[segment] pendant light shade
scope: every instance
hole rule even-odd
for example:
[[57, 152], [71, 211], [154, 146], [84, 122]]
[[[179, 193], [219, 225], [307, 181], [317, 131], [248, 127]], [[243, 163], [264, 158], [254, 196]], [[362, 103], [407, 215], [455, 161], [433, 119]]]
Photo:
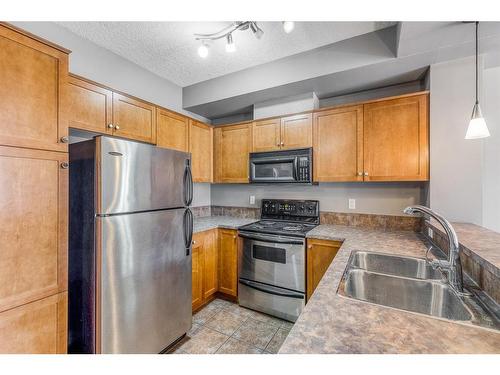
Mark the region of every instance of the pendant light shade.
[[471, 119], [469, 123], [465, 138], [466, 140], [485, 138], [490, 136], [490, 134], [485, 121], [483, 117], [479, 102], [478, 95], [478, 28], [479, 22], [475, 22], [476, 30], [476, 43], [475, 66], [475, 88], [476, 100], [473, 109]]
[[474, 106], [470, 122], [466, 134], [465, 139], [478, 139], [488, 137], [490, 136], [490, 134], [485, 121], [482, 115], [480, 106], [477, 101]]

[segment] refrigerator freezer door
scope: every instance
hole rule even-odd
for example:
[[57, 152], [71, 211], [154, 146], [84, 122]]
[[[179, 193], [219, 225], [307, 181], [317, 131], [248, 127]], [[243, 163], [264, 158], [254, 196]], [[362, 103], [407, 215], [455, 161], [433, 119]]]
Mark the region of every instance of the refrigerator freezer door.
[[192, 195], [192, 182], [190, 170], [190, 154], [136, 142], [102, 136], [96, 138], [97, 142], [99, 173], [99, 178], [97, 182], [98, 195], [97, 214], [106, 214], [123, 213], [170, 208], [177, 208], [189, 205], [189, 199]]
[[98, 251], [101, 255], [101, 272], [97, 282], [100, 287], [100, 327], [100, 353], [158, 353], [189, 330], [191, 326], [191, 257], [186, 250], [183, 228], [185, 224], [185, 209], [177, 209], [102, 217], [97, 217], [98, 233], [101, 232], [101, 247]]

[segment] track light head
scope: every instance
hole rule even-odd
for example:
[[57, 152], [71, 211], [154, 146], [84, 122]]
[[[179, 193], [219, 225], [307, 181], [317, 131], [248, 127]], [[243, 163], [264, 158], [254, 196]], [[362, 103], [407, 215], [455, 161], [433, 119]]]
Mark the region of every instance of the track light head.
[[251, 22], [250, 25], [250, 27], [252, 31], [257, 39], [261, 39], [261, 38], [264, 33], [262, 29], [258, 26], [256, 22]]

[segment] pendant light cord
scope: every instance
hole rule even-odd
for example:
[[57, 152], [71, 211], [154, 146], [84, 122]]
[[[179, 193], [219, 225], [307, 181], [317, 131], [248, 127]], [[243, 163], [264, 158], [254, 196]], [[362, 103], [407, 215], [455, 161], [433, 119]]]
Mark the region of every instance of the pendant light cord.
[[475, 22], [476, 30], [476, 38], [475, 43], [476, 41], [475, 60], [475, 85], [476, 103], [477, 105], [479, 103], [478, 98], [478, 30], [479, 22], [477, 21]]

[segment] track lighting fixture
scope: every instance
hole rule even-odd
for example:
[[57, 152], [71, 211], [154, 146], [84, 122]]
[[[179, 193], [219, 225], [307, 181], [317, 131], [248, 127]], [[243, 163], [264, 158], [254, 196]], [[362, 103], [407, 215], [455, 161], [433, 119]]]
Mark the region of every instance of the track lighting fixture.
[[234, 52], [236, 49], [236, 47], [233, 40], [232, 35], [230, 32], [228, 35], [227, 33], [227, 41], [225, 49], [226, 49], [226, 52]]
[[286, 34], [293, 32], [294, 26], [295, 26], [293, 21], [285, 21], [281, 24], [283, 24], [283, 28]]

